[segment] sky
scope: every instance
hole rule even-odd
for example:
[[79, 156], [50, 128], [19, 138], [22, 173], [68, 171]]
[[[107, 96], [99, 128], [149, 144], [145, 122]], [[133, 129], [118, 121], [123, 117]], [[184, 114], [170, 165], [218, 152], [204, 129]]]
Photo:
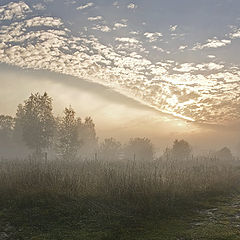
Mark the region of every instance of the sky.
[[240, 61], [239, 57], [240, 47], [240, 0], [140, 0], [130, 1], [94, 0], [90, 1], [76, 0], [60, 0], [16, 1], [0, 0], [0, 69], [1, 73], [0, 84], [0, 111], [6, 114], [13, 114], [18, 103], [27, 98], [31, 92], [47, 90], [54, 99], [57, 115], [66, 106], [70, 104], [79, 110], [82, 115], [92, 115], [99, 125], [99, 135], [122, 137], [129, 135], [147, 135], [159, 142], [180, 136], [188, 138], [197, 144], [211, 142], [214, 137], [218, 147], [223, 143], [223, 139], [237, 145], [236, 133], [239, 133], [240, 99]]

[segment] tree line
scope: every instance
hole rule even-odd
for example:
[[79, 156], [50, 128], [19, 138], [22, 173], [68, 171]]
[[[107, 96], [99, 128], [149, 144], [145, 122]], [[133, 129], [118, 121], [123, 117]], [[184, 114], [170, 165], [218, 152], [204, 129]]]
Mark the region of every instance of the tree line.
[[[31, 95], [23, 103], [18, 105], [15, 117], [7, 115], [0, 115], [0, 157], [16, 156], [28, 154], [30, 149], [33, 156], [40, 158], [47, 157], [47, 153], [60, 159], [71, 160], [78, 158], [87, 159], [91, 159], [96, 158], [108, 161], [124, 159], [145, 160], [153, 160], [154, 156], [154, 148], [149, 138], [131, 138], [127, 144], [123, 145], [114, 138], [106, 138], [103, 142], [99, 143], [95, 128], [95, 125], [91, 117], [81, 118], [76, 116], [76, 113], [71, 106], [65, 108], [61, 117], [55, 117], [53, 113], [52, 98], [45, 92], [44, 94], [36, 93]], [[164, 152], [163, 157], [168, 158], [190, 158], [192, 151], [191, 145], [184, 140], [175, 140], [171, 148], [167, 148]], [[229, 149], [223, 148], [221, 154], [231, 154]]]
[[30, 150], [35, 157], [43, 157], [47, 152], [55, 155], [59, 158], [71, 160], [77, 158], [85, 158], [90, 159], [98, 157], [108, 160], [113, 159], [118, 159], [124, 156], [130, 157], [135, 155], [136, 158], [149, 159], [153, 159], [153, 147], [151, 141], [146, 138], [140, 138], [130, 139], [129, 144], [123, 148], [120, 142], [113, 138], [106, 139], [100, 144], [98, 144], [98, 138], [96, 134], [95, 125], [91, 117], [87, 117], [83, 120], [75, 115], [77, 114], [72, 107], [66, 107], [63, 112], [63, 116], [59, 117], [55, 117], [53, 113], [52, 98], [45, 92], [44, 94], [36, 93], [31, 95], [23, 103], [18, 105], [15, 117], [4, 115], [0, 115], [0, 156], [16, 155], [20, 152], [26, 153]]

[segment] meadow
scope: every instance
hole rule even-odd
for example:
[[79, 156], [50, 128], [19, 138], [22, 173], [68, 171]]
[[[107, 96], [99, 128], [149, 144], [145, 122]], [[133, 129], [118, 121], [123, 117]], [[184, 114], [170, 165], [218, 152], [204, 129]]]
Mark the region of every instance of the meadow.
[[[196, 212], [218, 204], [219, 199], [225, 198], [238, 191], [240, 174], [238, 161], [220, 160], [216, 158], [204, 157], [194, 157], [184, 160], [160, 158], [153, 161], [138, 161], [128, 160], [116, 161], [84, 160], [78, 159], [73, 161], [61, 160], [48, 160], [29, 158], [24, 160], [18, 159], [11, 160], [3, 158], [0, 162], [0, 198], [1, 204], [0, 217], [2, 226], [9, 224], [14, 227], [15, 234], [11, 233], [7, 239], [143, 239], [165, 239], [174, 239], [178, 236], [189, 236], [185, 239], [193, 239], [185, 231], [188, 221], [192, 221]], [[158, 229], [157, 238], [150, 238], [151, 234], [156, 230], [150, 229], [154, 226]]]

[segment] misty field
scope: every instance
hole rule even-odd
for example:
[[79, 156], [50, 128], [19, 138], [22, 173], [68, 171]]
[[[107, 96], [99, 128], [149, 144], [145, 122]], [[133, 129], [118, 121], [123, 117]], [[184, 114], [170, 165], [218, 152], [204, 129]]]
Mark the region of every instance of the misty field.
[[[209, 200], [213, 206], [217, 204], [217, 200], [236, 192], [239, 187], [240, 174], [238, 161], [230, 161], [211, 158], [198, 157], [184, 160], [162, 158], [151, 162], [125, 161], [110, 162], [95, 160], [75, 161], [27, 159], [23, 160], [17, 159], [13, 160], [2, 159], [0, 163], [0, 199], [1, 203], [0, 218], [2, 225], [7, 222], [15, 226], [15, 233], [6, 239], [153, 239], [145, 231], [157, 231], [149, 229], [152, 224], [160, 227], [156, 239], [176, 239], [176, 236], [188, 236], [180, 239], [196, 239], [189, 236], [194, 236], [195, 232], [185, 232], [187, 221], [193, 221], [193, 215], [197, 209], [203, 209], [210, 206]], [[238, 239], [230, 236], [235, 236], [235, 232], [230, 232], [227, 238], [203, 238], [207, 239]], [[166, 227], [164, 231], [161, 226]]]
[[0, 223], [0, 240], [240, 240], [240, 59], [237, 53], [240, 49], [240, 0], [213, 0], [209, 1], [177, 0], [124, 0], [83, 1], [71, 0], [0, 0]]
[[130, 137], [128, 141], [124, 143], [112, 137], [99, 140], [92, 117], [80, 118], [71, 107], [65, 108], [61, 117], [53, 115], [52, 99], [46, 92], [33, 94], [17, 107], [16, 116], [0, 115], [0, 240], [132, 240], [137, 239], [182, 240], [193, 240], [197, 239], [212, 240], [238, 240], [240, 208], [239, 196], [240, 162], [227, 146], [223, 147], [219, 150], [209, 150], [209, 154], [205, 157], [194, 154], [193, 147], [184, 139], [174, 141], [172, 145], [165, 148], [161, 146], [161, 153], [155, 154], [157, 150], [149, 138], [145, 137]]
[[72, 198], [98, 198], [116, 201], [125, 201], [136, 204], [135, 206], [143, 209], [150, 208], [170, 206], [177, 203], [180, 199], [188, 201], [204, 194], [216, 194], [229, 192], [236, 187], [239, 182], [239, 172], [236, 167], [237, 162], [231, 161], [232, 162], [211, 158], [198, 157], [187, 160], [161, 159], [150, 162], [125, 161], [111, 162], [107, 162], [95, 160], [76, 161], [69, 161], [57, 160], [51, 161], [31, 159], [21, 160], [1, 160], [0, 165], [0, 186], [1, 192], [8, 194], [14, 193], [14, 195], [21, 194], [43, 193], [66, 196]]

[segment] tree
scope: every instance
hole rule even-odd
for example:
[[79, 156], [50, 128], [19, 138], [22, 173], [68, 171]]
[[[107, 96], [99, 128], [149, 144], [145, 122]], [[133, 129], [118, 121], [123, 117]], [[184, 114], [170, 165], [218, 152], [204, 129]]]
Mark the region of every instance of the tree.
[[86, 116], [85, 121], [79, 128], [80, 136], [81, 142], [82, 140], [81, 156], [85, 158], [93, 158], [97, 151], [98, 145], [98, 140], [96, 136], [95, 124], [94, 123], [91, 117], [87, 117]]
[[15, 122], [13, 132], [13, 136], [14, 142], [16, 142], [18, 144], [22, 144], [23, 142], [23, 123], [22, 123], [24, 116], [24, 112], [23, 105], [21, 104], [19, 104], [17, 108], [17, 110], [15, 118]]
[[103, 160], [109, 161], [114, 160], [118, 160], [121, 150], [121, 143], [116, 140], [113, 138], [106, 138], [102, 144], [100, 146], [100, 158]]
[[6, 115], [0, 115], [0, 155], [3, 156], [8, 156], [12, 151], [13, 144], [12, 143], [12, 136], [14, 124], [14, 118], [10, 116]]
[[0, 134], [1, 138], [7, 138], [11, 137], [12, 132], [14, 127], [14, 118], [10, 116], [6, 115], [0, 115]]
[[142, 161], [145, 160], [153, 160], [153, 146], [149, 138], [133, 138], [131, 139], [130, 139], [128, 144], [125, 148], [125, 156], [129, 159], [134, 159]]
[[216, 152], [216, 157], [222, 160], [233, 160], [234, 158], [231, 151], [228, 147], [223, 147], [223, 148]]
[[24, 105], [21, 106], [21, 110], [19, 113], [19, 122], [22, 127], [22, 138], [23, 140], [29, 148], [34, 150], [38, 157], [42, 154], [42, 150], [49, 147], [54, 133], [54, 128], [55, 124], [54, 117], [52, 111], [52, 100], [46, 92], [42, 95], [38, 94], [40, 93], [31, 94], [29, 98], [24, 101]]
[[73, 160], [77, 156], [80, 146], [79, 131], [79, 127], [81, 127], [81, 119], [75, 117], [75, 112], [70, 106], [69, 108], [65, 108], [63, 118], [60, 119], [58, 124], [57, 151], [59, 155], [62, 159], [69, 160]]
[[190, 155], [192, 150], [189, 144], [189, 143], [184, 140], [175, 140], [173, 144], [173, 146], [171, 150], [172, 155], [174, 159], [184, 159], [189, 158]]
[[168, 147], [167, 147], [163, 153], [163, 158], [168, 160], [169, 159], [172, 157], [172, 149]]

